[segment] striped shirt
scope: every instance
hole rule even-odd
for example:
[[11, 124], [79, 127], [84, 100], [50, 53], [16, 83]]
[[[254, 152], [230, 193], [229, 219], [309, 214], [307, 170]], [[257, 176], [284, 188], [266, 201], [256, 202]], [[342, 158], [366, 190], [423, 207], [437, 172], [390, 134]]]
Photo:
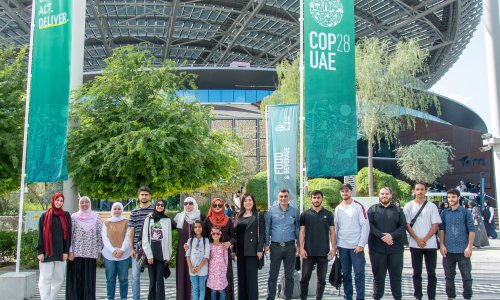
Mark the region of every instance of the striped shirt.
[[140, 206], [133, 210], [132, 211], [130, 215], [130, 220], [128, 224], [129, 229], [130, 228], [134, 228], [134, 233], [133, 246], [135, 250], [135, 248], [138, 241], [141, 238], [143, 225], [144, 225], [144, 221], [148, 215], [154, 211], [154, 209], [152, 205], [148, 206], [150, 207], [144, 209], [140, 207]]

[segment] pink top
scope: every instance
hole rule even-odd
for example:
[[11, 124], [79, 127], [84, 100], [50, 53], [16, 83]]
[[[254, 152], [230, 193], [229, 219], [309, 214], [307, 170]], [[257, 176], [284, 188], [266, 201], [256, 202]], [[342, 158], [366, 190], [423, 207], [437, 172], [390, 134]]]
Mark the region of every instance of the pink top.
[[226, 274], [228, 266], [228, 252], [222, 244], [215, 246], [214, 244], [210, 244], [210, 253], [207, 284], [208, 288], [219, 291], [224, 290], [228, 285]]

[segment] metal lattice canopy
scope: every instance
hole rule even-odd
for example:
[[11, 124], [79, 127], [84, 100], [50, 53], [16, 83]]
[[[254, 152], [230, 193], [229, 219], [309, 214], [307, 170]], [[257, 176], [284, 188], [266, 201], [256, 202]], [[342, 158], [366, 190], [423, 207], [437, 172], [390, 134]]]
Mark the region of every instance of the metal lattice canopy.
[[[159, 62], [165, 58], [199, 67], [228, 66], [232, 61], [247, 62], [254, 67], [273, 67], [283, 59], [295, 59], [299, 50], [299, 0], [173, 0], [169, 1], [149, 0], [87, 0], [84, 68], [84, 72], [99, 72], [105, 65], [103, 61], [117, 47], [136, 44], [152, 52]], [[429, 86], [436, 82], [457, 60], [469, 41], [481, 17], [482, 0], [355, 0], [355, 12], [356, 39], [367, 37], [389, 38], [394, 43], [403, 38], [416, 38], [422, 47], [430, 51], [429, 65], [430, 76], [421, 79]], [[0, 40], [1, 44], [29, 45], [31, 0], [0, 0]]]

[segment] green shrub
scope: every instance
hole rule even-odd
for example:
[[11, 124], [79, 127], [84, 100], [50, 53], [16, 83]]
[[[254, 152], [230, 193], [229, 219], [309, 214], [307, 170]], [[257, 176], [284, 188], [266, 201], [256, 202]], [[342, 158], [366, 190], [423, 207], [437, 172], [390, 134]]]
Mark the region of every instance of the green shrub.
[[15, 231], [0, 231], [0, 260], [6, 261], [10, 261], [11, 260], [15, 257], [16, 253], [16, 248], [17, 232]]
[[[380, 171], [376, 169], [373, 169], [374, 181], [374, 189], [377, 194], [381, 187], [386, 186], [390, 187], [393, 191], [393, 199], [400, 201], [402, 205], [407, 202], [411, 199], [411, 186], [407, 183], [403, 181], [397, 179], [391, 175]], [[368, 196], [368, 168], [366, 167], [359, 171], [356, 177], [356, 192], [358, 196]]]
[[30, 230], [26, 233], [22, 233], [21, 248], [21, 265], [31, 268], [37, 268], [38, 266], [37, 252], [38, 236], [38, 231]]
[[178, 231], [175, 229], [173, 229], [172, 232], [172, 256], [170, 261], [169, 262], [169, 266], [175, 268], [176, 266], [176, 258], [178, 242]]
[[311, 208], [311, 192], [314, 190], [320, 190], [324, 196], [323, 205], [326, 209], [333, 210], [341, 201], [339, 189], [342, 184], [339, 180], [335, 179], [319, 178], [315, 178], [308, 181], [308, 194], [304, 201], [304, 210]]
[[[267, 172], [263, 171], [255, 175], [248, 180], [245, 187], [245, 191], [251, 193], [255, 198], [256, 204], [258, 209], [262, 211], [267, 211], [268, 207], [268, 197], [267, 176]], [[296, 180], [296, 184], [297, 188], [296, 193], [298, 199], [300, 191], [300, 179], [297, 173]], [[290, 199], [293, 200], [300, 201], [297, 199]], [[275, 197], [277, 198], [277, 194]]]

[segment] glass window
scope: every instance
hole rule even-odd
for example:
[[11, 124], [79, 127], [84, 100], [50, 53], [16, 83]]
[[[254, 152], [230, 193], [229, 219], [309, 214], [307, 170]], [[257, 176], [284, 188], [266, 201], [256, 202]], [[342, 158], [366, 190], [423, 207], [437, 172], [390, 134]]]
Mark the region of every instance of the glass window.
[[255, 103], [257, 99], [257, 91], [255, 90], [247, 90], [245, 91], [246, 95], [246, 101], [244, 102], [251, 103]]
[[231, 102], [235, 102], [235, 99], [234, 90], [221, 90], [221, 102], [227, 102], [225, 103]]
[[209, 102], [213, 103], [214, 102], [222, 102], [221, 99], [221, 90], [216, 89], [210, 90], [208, 90], [209, 100]]
[[234, 102], [243, 103], [247, 102], [244, 100], [246, 99], [245, 90], [234, 90]]

